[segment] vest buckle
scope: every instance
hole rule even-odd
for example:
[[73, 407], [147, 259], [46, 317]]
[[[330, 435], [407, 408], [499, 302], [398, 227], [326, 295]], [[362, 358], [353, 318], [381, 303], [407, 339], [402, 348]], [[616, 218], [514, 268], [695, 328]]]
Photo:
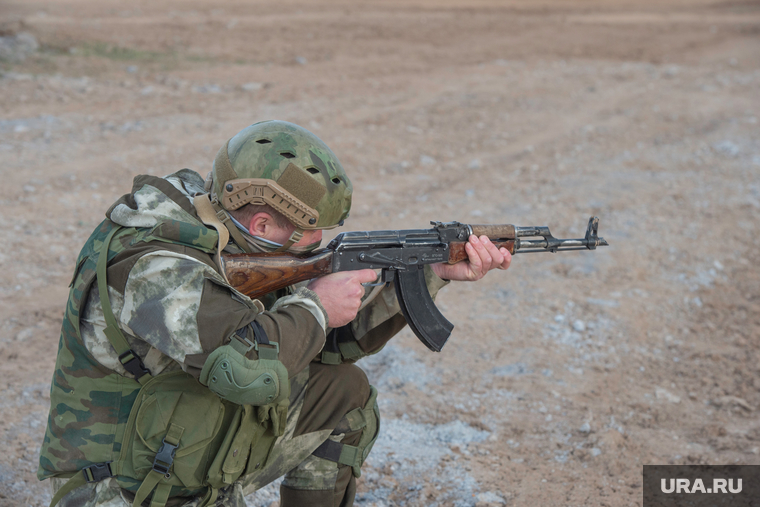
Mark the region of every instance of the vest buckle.
[[147, 369], [146, 369], [142, 361], [134, 351], [130, 349], [119, 356], [119, 360], [123, 367], [138, 380], [143, 376], [151, 372]]
[[167, 443], [166, 439], [164, 439], [160, 448], [153, 462], [152, 470], [160, 473], [163, 475], [168, 475], [174, 460], [175, 454], [178, 446]]
[[104, 479], [114, 477], [109, 465], [112, 462], [104, 462], [102, 463], [97, 463], [81, 469], [87, 483], [99, 482]]

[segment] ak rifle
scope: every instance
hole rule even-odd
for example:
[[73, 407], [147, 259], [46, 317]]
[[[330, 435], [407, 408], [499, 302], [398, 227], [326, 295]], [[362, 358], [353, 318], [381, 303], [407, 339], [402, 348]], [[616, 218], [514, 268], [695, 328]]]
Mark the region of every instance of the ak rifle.
[[597, 234], [599, 218], [591, 216], [584, 239], [560, 239], [553, 237], [548, 227], [523, 227], [511, 225], [470, 225], [457, 222], [433, 222], [430, 229], [347, 232], [339, 234], [324, 248], [302, 256], [284, 253], [240, 254], [222, 255], [223, 270], [232, 286], [253, 299], [296, 283], [332, 273], [370, 268], [382, 270], [378, 281], [383, 285], [393, 282], [400, 307], [406, 320], [417, 337], [432, 351], [441, 351], [454, 326], [439, 312], [428, 291], [423, 270], [424, 265], [445, 262], [452, 264], [466, 260], [465, 244], [471, 234], [488, 236], [497, 248], [506, 248], [511, 254], [535, 252], [559, 252], [573, 250], [592, 250], [609, 244]]

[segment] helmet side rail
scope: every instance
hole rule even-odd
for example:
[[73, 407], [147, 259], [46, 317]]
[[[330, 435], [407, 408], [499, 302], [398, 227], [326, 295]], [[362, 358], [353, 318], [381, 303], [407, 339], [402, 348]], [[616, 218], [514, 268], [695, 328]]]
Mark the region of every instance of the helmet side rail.
[[558, 239], [553, 236], [548, 227], [523, 227], [506, 224], [500, 225], [472, 225], [455, 222], [431, 222], [433, 228], [427, 229], [346, 232], [339, 235], [323, 249], [302, 256], [286, 253], [237, 254], [222, 255], [222, 266], [229, 281], [235, 289], [254, 299], [296, 283], [332, 273], [370, 268], [381, 270], [379, 283], [394, 282], [396, 293], [403, 313], [413, 332], [431, 350], [440, 351], [450, 335], [453, 326], [437, 309], [427, 289], [423, 269], [425, 265], [443, 262], [453, 264], [467, 259], [465, 244], [471, 234], [488, 236], [497, 248], [506, 248], [510, 253], [555, 252], [578, 250], [594, 250], [600, 246], [608, 246], [608, 242], [598, 235], [598, 217], [590, 217], [584, 239]]

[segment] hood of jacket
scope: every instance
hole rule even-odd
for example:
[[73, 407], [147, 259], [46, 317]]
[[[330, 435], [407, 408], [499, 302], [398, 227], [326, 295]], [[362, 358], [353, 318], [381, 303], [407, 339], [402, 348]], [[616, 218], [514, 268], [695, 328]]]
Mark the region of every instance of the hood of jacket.
[[204, 193], [204, 181], [198, 173], [188, 169], [183, 169], [164, 178], [147, 175], [139, 175], [134, 178], [132, 191], [124, 195], [112, 205], [106, 213], [107, 218], [113, 222], [124, 227], [151, 229], [144, 241], [158, 240], [184, 244], [210, 253], [214, 251], [219, 236], [215, 230], [204, 225], [198, 216], [193, 204], [193, 196]]

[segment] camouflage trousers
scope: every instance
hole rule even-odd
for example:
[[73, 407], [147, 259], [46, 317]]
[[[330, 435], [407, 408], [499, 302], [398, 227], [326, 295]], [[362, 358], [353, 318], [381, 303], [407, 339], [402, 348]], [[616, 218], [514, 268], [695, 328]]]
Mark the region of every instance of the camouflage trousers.
[[[276, 441], [266, 466], [261, 472], [242, 477], [231, 486], [221, 491], [213, 507], [246, 507], [245, 497], [284, 475], [281, 491], [281, 507], [351, 507], [355, 493], [355, 481], [350, 468], [312, 455], [313, 451], [328, 439], [354, 446], [361, 436], [361, 432], [346, 433], [340, 432], [341, 421], [349, 411], [365, 406], [370, 394], [369, 384], [363, 371], [353, 364], [331, 365], [312, 363], [307, 368], [291, 379], [290, 405], [285, 433]], [[58, 507], [131, 507], [134, 495], [120, 488], [115, 479], [111, 478], [97, 483], [89, 483], [72, 491], [61, 500]], [[202, 499], [169, 499], [166, 507], [197, 507]], [[53, 495], [65, 483], [66, 479], [52, 478]]]

